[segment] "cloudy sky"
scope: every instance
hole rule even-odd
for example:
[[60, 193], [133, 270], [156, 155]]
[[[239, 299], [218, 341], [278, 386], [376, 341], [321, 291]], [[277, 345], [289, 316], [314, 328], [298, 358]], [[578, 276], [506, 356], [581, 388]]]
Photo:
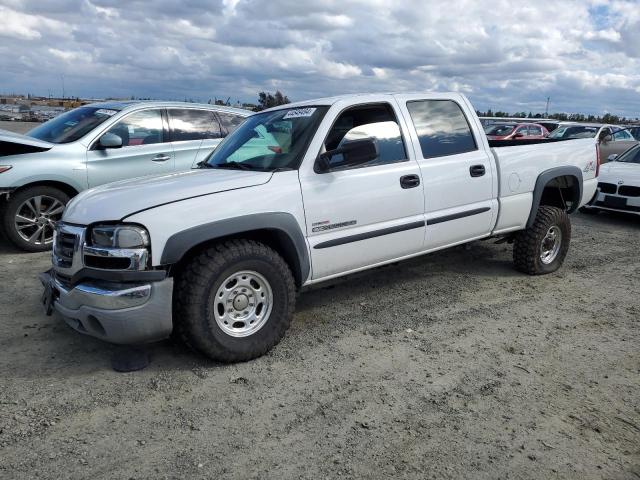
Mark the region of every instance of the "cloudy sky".
[[540, 1], [480, 0], [153, 0], [0, 0], [0, 57], [2, 61], [0, 92], [61, 95], [63, 75], [67, 95], [97, 97], [130, 95], [167, 99], [191, 98], [205, 101], [212, 97], [255, 102], [257, 91], [280, 89], [293, 100], [350, 92], [393, 91], [458, 91], [467, 94], [478, 109], [544, 112], [546, 97], [551, 96], [551, 111], [615, 114], [640, 117], [640, 0], [546, 0]]

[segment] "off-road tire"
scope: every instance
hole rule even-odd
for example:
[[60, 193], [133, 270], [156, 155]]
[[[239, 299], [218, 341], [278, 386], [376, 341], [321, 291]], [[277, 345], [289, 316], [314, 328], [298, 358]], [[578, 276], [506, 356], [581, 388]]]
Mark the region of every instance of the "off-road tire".
[[[514, 265], [517, 270], [530, 275], [538, 275], [551, 273], [559, 269], [565, 258], [569, 248], [571, 235], [571, 225], [567, 212], [557, 207], [545, 206], [540, 206], [532, 226], [518, 233], [515, 237], [513, 252]], [[541, 261], [542, 243], [547, 233], [552, 226], [558, 227], [562, 234], [560, 248], [553, 262], [546, 264]]]
[[65, 205], [69, 202], [70, 197], [63, 191], [54, 187], [44, 186], [33, 186], [25, 189], [11, 195], [9, 199], [3, 206], [1, 214], [2, 229], [6, 238], [14, 245], [21, 250], [31, 252], [40, 252], [52, 249], [52, 243], [44, 244], [37, 244], [31, 243], [21, 237], [15, 226], [15, 216], [17, 211], [24, 202], [30, 198], [41, 196], [45, 196], [53, 198]]
[[[250, 240], [230, 240], [210, 247], [192, 259], [177, 277], [174, 293], [174, 330], [178, 337], [193, 349], [214, 360], [222, 362], [238, 362], [251, 360], [264, 354], [276, 345], [284, 336], [290, 324], [295, 306], [296, 290], [292, 273], [288, 265], [278, 253], [264, 244]], [[216, 321], [210, 300], [215, 296], [223, 281], [236, 272], [247, 270], [255, 271], [267, 280], [273, 293], [273, 303], [271, 312], [263, 326], [253, 334], [240, 338], [229, 335], [222, 330]]]

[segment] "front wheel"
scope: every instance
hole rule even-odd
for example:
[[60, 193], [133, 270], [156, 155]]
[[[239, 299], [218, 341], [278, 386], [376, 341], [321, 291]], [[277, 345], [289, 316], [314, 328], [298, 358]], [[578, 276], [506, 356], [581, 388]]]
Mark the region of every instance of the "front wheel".
[[57, 188], [46, 186], [35, 186], [19, 191], [11, 196], [4, 208], [2, 222], [4, 231], [8, 239], [17, 247], [25, 251], [38, 252], [50, 249], [53, 242], [53, 234], [55, 222], [61, 219], [65, 207], [69, 200], [69, 196]]
[[191, 260], [177, 279], [174, 301], [174, 326], [179, 337], [194, 349], [215, 360], [225, 362], [246, 361], [263, 355], [281, 340], [289, 326], [295, 305], [295, 286], [292, 274], [287, 264], [279, 254], [264, 244], [248, 240], [232, 240], [213, 246]]
[[569, 248], [571, 235], [571, 226], [567, 212], [557, 207], [541, 206], [538, 210], [535, 220], [532, 226], [518, 233], [515, 238], [513, 253], [514, 263], [517, 270], [532, 275], [549, 274], [559, 269], [567, 254]]

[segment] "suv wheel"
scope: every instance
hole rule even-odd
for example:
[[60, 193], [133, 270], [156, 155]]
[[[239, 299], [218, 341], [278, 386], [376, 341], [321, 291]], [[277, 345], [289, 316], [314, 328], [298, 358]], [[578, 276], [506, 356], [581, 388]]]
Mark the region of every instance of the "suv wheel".
[[215, 360], [226, 362], [246, 361], [263, 355], [281, 340], [289, 326], [295, 305], [295, 286], [292, 274], [287, 264], [277, 252], [258, 242], [246, 240], [232, 240], [213, 246], [191, 260], [177, 280], [174, 301], [174, 325], [177, 333], [188, 345]]
[[567, 212], [557, 207], [541, 206], [538, 210], [535, 220], [532, 226], [518, 233], [515, 238], [513, 253], [516, 270], [532, 275], [546, 274], [554, 272], [562, 265], [569, 248], [571, 233], [571, 226]]
[[22, 190], [11, 196], [4, 209], [2, 221], [4, 231], [8, 239], [17, 247], [25, 251], [38, 252], [50, 249], [53, 242], [53, 233], [55, 222], [61, 219], [65, 207], [69, 200], [69, 196], [57, 188], [45, 186], [37, 186]]

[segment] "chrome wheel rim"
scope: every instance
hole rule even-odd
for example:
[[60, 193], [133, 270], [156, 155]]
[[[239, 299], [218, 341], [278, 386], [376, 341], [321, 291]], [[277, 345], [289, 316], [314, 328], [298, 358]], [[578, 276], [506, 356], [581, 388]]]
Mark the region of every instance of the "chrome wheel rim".
[[273, 302], [273, 295], [271, 287], [265, 277], [254, 271], [239, 271], [226, 278], [216, 292], [212, 305], [216, 323], [225, 334], [235, 337], [245, 337], [256, 333], [267, 322], [272, 310]]
[[549, 228], [541, 243], [541, 248], [540, 259], [543, 264], [550, 264], [555, 260], [560, 250], [562, 239], [562, 233], [559, 227], [554, 225]]
[[14, 220], [15, 229], [19, 236], [28, 243], [35, 245], [44, 245], [51, 244], [53, 241], [55, 222], [61, 219], [65, 206], [61, 201], [53, 197], [45, 195], [39, 195], [30, 198], [21, 204], [17, 210]]

